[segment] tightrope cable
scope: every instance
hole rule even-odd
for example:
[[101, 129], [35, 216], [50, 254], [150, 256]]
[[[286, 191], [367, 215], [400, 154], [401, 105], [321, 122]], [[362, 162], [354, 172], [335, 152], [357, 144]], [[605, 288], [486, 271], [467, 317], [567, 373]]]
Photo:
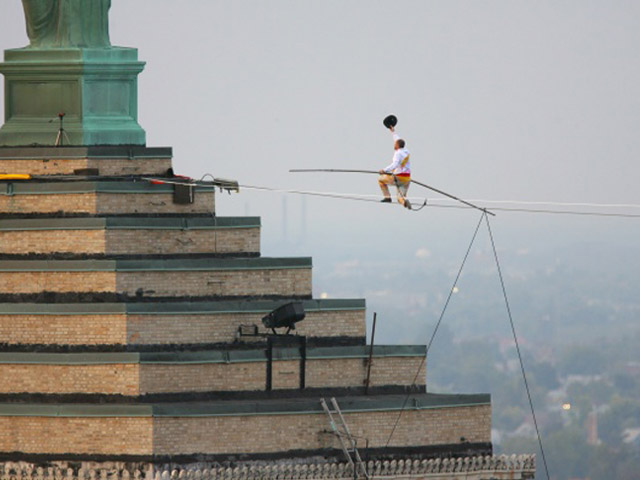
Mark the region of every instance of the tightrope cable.
[[[274, 193], [304, 195], [338, 199], [379, 203], [378, 196], [369, 194], [312, 191], [283, 189], [271, 187], [241, 184], [237, 186], [245, 189], [263, 191]], [[640, 218], [640, 213], [626, 213], [563, 209], [557, 210], [546, 208], [505, 207], [493, 206], [490, 210], [509, 212], [584, 216], [630, 218]], [[583, 202], [520, 201], [511, 200], [470, 200], [480, 204], [484, 203], [522, 205], [529, 206], [576, 207], [611, 209], [640, 209], [640, 204], [603, 204]], [[214, 189], [219, 188], [225, 188], [225, 185], [214, 185], [210, 183], [205, 183], [201, 180], [190, 182], [171, 180], [163, 178], [156, 178], [142, 177], [143, 180], [176, 185], [188, 185]], [[433, 208], [470, 209], [469, 205], [449, 205], [439, 203], [450, 201], [445, 199], [432, 199], [428, 201], [424, 199], [417, 200], [413, 197], [406, 197], [413, 202], [423, 202], [422, 207], [413, 210], [417, 211], [426, 206]], [[367, 171], [352, 171], [356, 173], [376, 173]], [[484, 207], [474, 207], [484, 211]]]
[[[410, 182], [449, 198], [472, 208], [480, 210], [493, 216], [494, 214], [486, 209], [473, 204], [463, 199], [421, 182], [411, 179]], [[381, 171], [368, 170], [338, 169], [290, 169], [291, 173], [315, 173], [319, 172], [330, 173], [351, 173], [374, 174], [381, 174]], [[395, 174], [391, 173], [386, 173], [386, 175], [392, 175], [395, 179]], [[426, 206], [426, 203], [422, 206]]]

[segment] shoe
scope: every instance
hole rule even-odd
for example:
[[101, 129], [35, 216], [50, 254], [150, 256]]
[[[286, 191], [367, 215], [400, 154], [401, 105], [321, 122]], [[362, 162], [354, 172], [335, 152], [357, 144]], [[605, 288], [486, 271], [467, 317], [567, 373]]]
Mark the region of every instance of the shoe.
[[412, 208], [410, 201], [407, 199], [405, 199], [404, 204], [405, 208], [407, 208], [409, 210], [413, 209]]
[[392, 202], [391, 198], [386, 198], [386, 197], [381, 200], [381, 203], [390, 203]]

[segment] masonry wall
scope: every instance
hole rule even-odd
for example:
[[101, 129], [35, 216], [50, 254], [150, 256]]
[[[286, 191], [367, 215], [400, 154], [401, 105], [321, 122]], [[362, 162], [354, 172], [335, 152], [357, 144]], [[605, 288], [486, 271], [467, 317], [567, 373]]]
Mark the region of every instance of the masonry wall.
[[89, 254], [106, 253], [106, 242], [104, 230], [45, 230], [27, 231], [21, 230], [19, 231], [0, 231], [0, 251], [4, 254], [59, 253]]
[[9, 196], [0, 194], [0, 212], [16, 214], [45, 213], [54, 213], [58, 212], [79, 213], [95, 214], [97, 211], [97, 193], [78, 193], [76, 194], [52, 195], [19, 195]]
[[260, 249], [260, 231], [258, 227], [245, 229], [191, 230], [153, 230], [149, 229], [127, 230], [93, 230], [89, 229], [69, 230], [28, 230], [0, 231], [0, 251], [5, 254], [28, 254], [32, 253], [45, 254], [57, 253], [121, 255], [128, 254], [182, 254], [205, 253], [258, 253]]
[[76, 169], [98, 168], [100, 175], [106, 176], [113, 175], [164, 175], [171, 166], [172, 158], [137, 158], [131, 159], [121, 158], [107, 159], [72, 158], [66, 159], [61, 158], [53, 160], [43, 159], [0, 159], [0, 173], [9, 174], [21, 174], [28, 173], [32, 175], [72, 175]]
[[78, 453], [112, 455], [149, 455], [153, 453], [153, 419], [149, 417], [67, 417], [21, 416], [0, 416], [0, 452], [46, 453], [59, 454]]
[[[312, 383], [318, 386], [335, 387], [364, 386], [366, 381], [368, 366], [368, 358], [358, 359], [326, 359], [322, 361], [308, 361], [306, 372]], [[425, 385], [426, 373], [426, 361], [421, 357], [392, 357], [378, 358], [374, 357], [371, 368], [370, 387], [392, 385], [412, 385], [415, 379], [416, 385]]]
[[296, 296], [311, 295], [311, 269], [305, 268], [294, 269], [215, 271], [177, 271], [155, 272], [151, 271], [133, 272], [119, 272], [117, 279], [116, 291], [134, 295], [138, 289], [142, 289], [147, 296], [182, 296], [186, 295], [199, 296], [237, 296], [248, 295], [252, 296], [271, 295]]
[[[127, 332], [126, 328], [127, 318], [126, 314], [111, 314], [109, 315], [0, 315], [0, 337], [3, 342], [11, 345], [18, 344], [82, 345], [125, 344], [127, 340]], [[0, 274], [0, 278], [5, 275]]]
[[0, 272], [0, 292], [7, 294], [32, 293], [37, 293], [45, 291], [54, 292], [116, 292], [116, 272], [110, 271], [69, 272], [61, 271], [30, 271], [28, 272]]
[[[158, 455], [240, 453], [263, 453], [303, 449], [339, 448], [335, 436], [329, 433], [329, 424], [325, 413], [241, 416], [154, 417], [40, 417], [0, 416], [0, 452], [61, 453], [77, 452], [87, 454], [135, 455], [154, 454]], [[490, 442], [490, 405], [470, 407], [437, 408], [426, 410], [404, 410], [389, 446], [410, 446], [460, 443], [462, 438], [471, 443]], [[385, 446], [398, 418], [399, 411], [384, 412], [345, 413], [345, 418], [353, 434], [368, 441], [370, 447]]]
[[172, 193], [98, 193], [94, 192], [80, 193], [42, 194], [37, 195], [27, 194], [22, 194], [10, 196], [0, 194], [0, 212], [19, 214], [40, 213], [54, 213], [58, 212], [96, 214], [163, 214], [213, 213], [215, 208], [213, 192], [198, 192], [195, 196], [194, 204], [174, 204]]
[[142, 213], [146, 214], [165, 213], [185, 214], [202, 213], [214, 214], [215, 210], [215, 203], [213, 190], [209, 191], [200, 191], [196, 192], [193, 204], [177, 204], [173, 202], [173, 193], [120, 193], [116, 194], [108, 193], [98, 193], [97, 210], [97, 214], [130, 213]]
[[0, 291], [8, 294], [48, 292], [104, 292], [121, 293], [133, 296], [141, 289], [146, 296], [260, 296], [264, 295], [311, 296], [311, 269], [286, 269], [266, 270], [209, 271], [135, 271], [125, 272], [103, 271], [52, 271], [0, 272]]
[[[148, 363], [56, 364], [54, 359], [47, 363], [0, 363], [0, 393], [23, 393], [66, 394], [81, 393], [134, 396], [146, 394], [224, 391], [265, 391], [267, 383], [267, 361], [259, 361], [224, 363]], [[324, 359], [308, 359], [306, 365], [305, 384], [306, 388], [321, 388], [359, 386], [364, 386], [367, 372], [363, 358]], [[411, 385], [421, 360], [419, 357], [380, 357], [374, 359], [374, 367], [371, 372], [370, 386]], [[272, 390], [300, 389], [300, 359], [274, 361], [272, 365]], [[417, 380], [417, 385], [424, 385], [424, 375]], [[394, 369], [400, 365], [403, 371]]]
[[139, 364], [64, 365], [28, 364], [0, 364], [0, 376], [3, 380], [0, 384], [0, 393], [33, 393], [56, 394], [85, 393], [96, 394], [100, 393], [109, 395], [116, 394], [132, 396], [139, 395], [140, 373]]
[[[180, 454], [212, 452], [237, 453], [263, 453], [301, 449], [340, 448], [334, 435], [326, 432], [330, 430], [327, 416], [323, 413], [300, 415], [269, 415], [177, 418], [165, 417], [158, 418], [154, 432], [154, 449], [157, 454]], [[411, 446], [461, 443], [461, 437], [470, 443], [491, 441], [491, 409], [489, 405], [467, 407], [436, 408], [427, 410], [405, 410], [401, 416], [389, 446]], [[398, 418], [399, 410], [386, 412], [345, 413], [345, 419], [353, 435], [363, 442], [367, 439], [370, 447], [384, 447]]]
[[[5, 344], [91, 345], [122, 345], [185, 344], [230, 343], [235, 341], [239, 325], [258, 325], [260, 332], [267, 333], [260, 320], [264, 314], [253, 313], [234, 313], [191, 315], [143, 315], [125, 314], [69, 315], [54, 314], [46, 315], [0, 315], [0, 337]], [[331, 311], [308, 312], [304, 321], [297, 324], [296, 330], [299, 334], [314, 337], [344, 336], [351, 337], [365, 337], [364, 310]]]
[[260, 228], [242, 228], [207, 230], [112, 230], [106, 232], [106, 253], [117, 254], [177, 254], [200, 253], [260, 253]]
[[[235, 340], [239, 325], [258, 325], [260, 333], [271, 332], [264, 328], [261, 322], [263, 314], [257, 313], [235, 313], [233, 314], [201, 315], [185, 315], [180, 317], [164, 315], [129, 315], [127, 330], [128, 339], [129, 343], [150, 344], [181, 343], [208, 343], [231, 342]], [[364, 310], [333, 311], [307, 312], [305, 320], [296, 324], [296, 332], [300, 335], [304, 335], [312, 337], [325, 337], [336, 336], [359, 337], [365, 337], [365, 327]]]

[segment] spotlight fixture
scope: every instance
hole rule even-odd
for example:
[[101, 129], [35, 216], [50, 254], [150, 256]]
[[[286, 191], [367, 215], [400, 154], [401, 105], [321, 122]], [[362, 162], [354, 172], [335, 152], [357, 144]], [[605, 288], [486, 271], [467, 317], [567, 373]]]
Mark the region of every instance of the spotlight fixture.
[[280, 328], [287, 328], [286, 334], [295, 329], [295, 324], [305, 318], [305, 313], [302, 302], [292, 302], [283, 305], [275, 309], [267, 315], [262, 318], [262, 322], [266, 328], [270, 328], [275, 335], [276, 333], [275, 329]]

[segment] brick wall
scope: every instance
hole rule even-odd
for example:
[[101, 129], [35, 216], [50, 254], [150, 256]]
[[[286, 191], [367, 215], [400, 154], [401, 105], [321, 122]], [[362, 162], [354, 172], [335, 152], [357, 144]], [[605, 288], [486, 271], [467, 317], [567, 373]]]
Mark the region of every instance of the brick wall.
[[16, 195], [12, 196], [0, 195], [0, 212], [17, 214], [34, 213], [53, 213], [57, 212], [80, 213], [87, 213], [91, 214], [96, 213], [97, 194], [93, 193], [79, 194], [49, 195]]
[[88, 164], [87, 159], [59, 159], [55, 160], [39, 159], [0, 159], [0, 173], [7, 174], [20, 174], [43, 175], [73, 174], [74, 170], [88, 168]]
[[[300, 389], [300, 370], [301, 362], [298, 360], [283, 360], [279, 361], [274, 361], [272, 365], [272, 390]], [[266, 380], [266, 374], [265, 376], [265, 382]], [[312, 386], [309, 383], [308, 386]]]
[[[0, 343], [19, 344], [86, 345], [131, 344], [181, 344], [234, 342], [239, 325], [258, 325], [262, 334], [267, 332], [260, 320], [264, 314], [258, 313], [223, 313], [225, 314], [181, 315], [136, 315], [132, 314], [66, 315], [51, 314], [43, 315], [0, 315]], [[364, 310], [308, 312], [305, 320], [297, 324], [297, 332], [302, 335], [312, 336], [348, 336], [361, 337], [365, 335]], [[248, 342], [253, 339], [245, 338]]]
[[[239, 325], [258, 325], [260, 334], [270, 332], [262, 325], [261, 320], [263, 313], [226, 313], [224, 314], [198, 315], [128, 315], [127, 335], [129, 343], [150, 344], [183, 343], [210, 343], [231, 342], [235, 340]], [[298, 323], [296, 329], [299, 334], [313, 337], [332, 336], [350, 336], [357, 337], [365, 335], [364, 310], [352, 311], [344, 311], [308, 312], [304, 321]], [[250, 342], [250, 337], [244, 339]]]
[[[79, 453], [137, 455], [154, 453], [158, 455], [204, 453], [263, 453], [299, 449], [339, 448], [335, 436], [325, 433], [330, 429], [327, 417], [323, 414], [308, 414], [204, 417], [111, 417], [24, 417], [18, 416], [0, 417], [0, 452], [49, 453]], [[489, 405], [465, 407], [436, 408], [427, 410], [405, 410], [391, 439], [390, 446], [410, 446], [460, 443], [463, 436], [467, 442], [490, 442], [490, 425], [491, 409]], [[361, 437], [360, 446], [367, 438], [371, 447], [385, 446], [398, 416], [399, 411], [378, 411], [363, 413], [345, 413], [346, 420], [353, 434]]]
[[117, 292], [135, 296], [137, 290], [142, 288], [146, 296], [222, 295], [226, 296], [247, 295], [311, 295], [311, 269], [280, 269], [278, 270], [251, 270], [212, 272], [202, 271], [156, 271], [134, 272], [92, 271], [70, 271], [4, 272], [0, 273], [0, 291], [4, 293], [35, 293], [44, 291], [57, 292]]
[[147, 455], [153, 452], [153, 419], [149, 417], [30, 417], [16, 416], [0, 417], [0, 452], [49, 453], [63, 454], [72, 453], [87, 453], [113, 455]]
[[109, 176], [126, 175], [164, 175], [172, 165], [172, 158], [146, 158], [142, 159], [138, 158], [132, 159], [118, 158], [116, 159], [89, 159], [87, 162], [87, 168], [98, 168], [101, 175]]
[[127, 254], [146, 253], [153, 254], [216, 253], [238, 253], [247, 252], [256, 253], [260, 251], [260, 229], [256, 227], [243, 229], [189, 230], [110, 230], [106, 232], [106, 248], [108, 253], [119, 254]]
[[[89, 393], [118, 394], [132, 396], [150, 393], [204, 392], [215, 391], [265, 391], [267, 383], [267, 361], [260, 361], [225, 363], [147, 364], [127, 363], [82, 364], [28, 363], [0, 363], [0, 393], [33, 393], [54, 394]], [[363, 386], [366, 374], [363, 368], [363, 359], [351, 358], [347, 359], [313, 359], [306, 362], [305, 384], [307, 388]], [[371, 385], [408, 385], [412, 383], [420, 358], [406, 358], [405, 375], [400, 375], [394, 369], [398, 359], [387, 357], [373, 360], [379, 367], [372, 375]], [[272, 390], [300, 389], [300, 359], [274, 361], [272, 365]], [[424, 379], [420, 378], [418, 384], [424, 385]]]
[[36, 230], [28, 231], [18, 230], [16, 231], [0, 231], [0, 251], [5, 254], [52, 253], [56, 252], [65, 253], [71, 252], [79, 254], [105, 253], [105, 230]]
[[147, 214], [168, 213], [174, 214], [181, 213], [210, 213], [214, 211], [214, 191], [197, 193], [193, 204], [182, 205], [173, 203], [173, 193], [97, 193], [93, 192], [77, 193], [51, 194], [0, 196], [0, 211], [8, 213], [52, 213], [57, 212], [99, 214], [112, 214], [143, 213]]
[[214, 196], [214, 190], [209, 191], [201, 191], [197, 192], [194, 199], [194, 203], [190, 204], [177, 204], [173, 203], [173, 193], [120, 193], [116, 194], [108, 193], [98, 193], [97, 210], [97, 214], [108, 213], [143, 213], [147, 214], [162, 213], [174, 213], [178, 214], [201, 213], [211, 213], [215, 211]]
[[[250, 453], [282, 451], [300, 449], [339, 448], [335, 435], [324, 433], [330, 429], [328, 419], [324, 413], [311, 415], [270, 415], [178, 418], [162, 417], [157, 419], [154, 431], [154, 450], [156, 454], [220, 453]], [[467, 442], [491, 442], [491, 408], [488, 404], [479, 406], [440, 408], [424, 410], [404, 410], [389, 446], [410, 446], [460, 443], [463, 436]], [[398, 419], [398, 411], [378, 411], [362, 413], [346, 413], [345, 418], [353, 435], [359, 437], [359, 445], [363, 445], [367, 438], [370, 447], [381, 447], [386, 445], [394, 425]]]
[[124, 314], [114, 314], [112, 315], [0, 315], [0, 343], [17, 344], [85, 345], [116, 344], [126, 344], [127, 335], [126, 326], [128, 317]]
[[26, 293], [36, 293], [44, 291], [57, 292], [114, 292], [116, 287], [116, 272], [0, 272], [0, 292], [9, 294]]
[[248, 362], [235, 364], [206, 364], [172, 365], [147, 364], [142, 366], [140, 389], [142, 393], [194, 392], [221, 391], [265, 390], [265, 380], [266, 362]]
[[127, 159], [123, 158], [111, 159], [57, 159], [53, 160], [39, 159], [0, 160], [0, 173], [10, 174], [55, 175], [65, 174], [70, 176], [76, 169], [98, 168], [101, 175], [109, 176], [114, 175], [141, 175], [164, 174], [171, 166], [171, 158], [165, 158]]
[[81, 393], [93, 393], [135, 395], [139, 395], [139, 364], [67, 365], [28, 364], [0, 364], [0, 376], [3, 380], [0, 384], [0, 393], [46, 393], [50, 394]]
[[[327, 359], [320, 361], [311, 360], [307, 361], [307, 387], [335, 387], [364, 386], [366, 381], [368, 359]], [[378, 358], [374, 357], [371, 370], [370, 386], [399, 385], [411, 385], [415, 377], [417, 385], [425, 385], [426, 371], [426, 360], [418, 373], [418, 368], [422, 361], [422, 357], [392, 357]]]
[[0, 231], [0, 252], [9, 254], [50, 253], [100, 254], [145, 254], [226, 253], [259, 252], [259, 227], [249, 229], [207, 230], [32, 230]]
[[187, 272], [181, 271], [159, 272], [118, 272], [117, 291], [134, 295], [137, 289], [142, 288], [147, 296], [174, 296], [191, 295], [195, 296], [214, 295], [230, 296], [243, 295], [311, 295], [311, 269], [300, 269], [213, 271], [197, 271]]

